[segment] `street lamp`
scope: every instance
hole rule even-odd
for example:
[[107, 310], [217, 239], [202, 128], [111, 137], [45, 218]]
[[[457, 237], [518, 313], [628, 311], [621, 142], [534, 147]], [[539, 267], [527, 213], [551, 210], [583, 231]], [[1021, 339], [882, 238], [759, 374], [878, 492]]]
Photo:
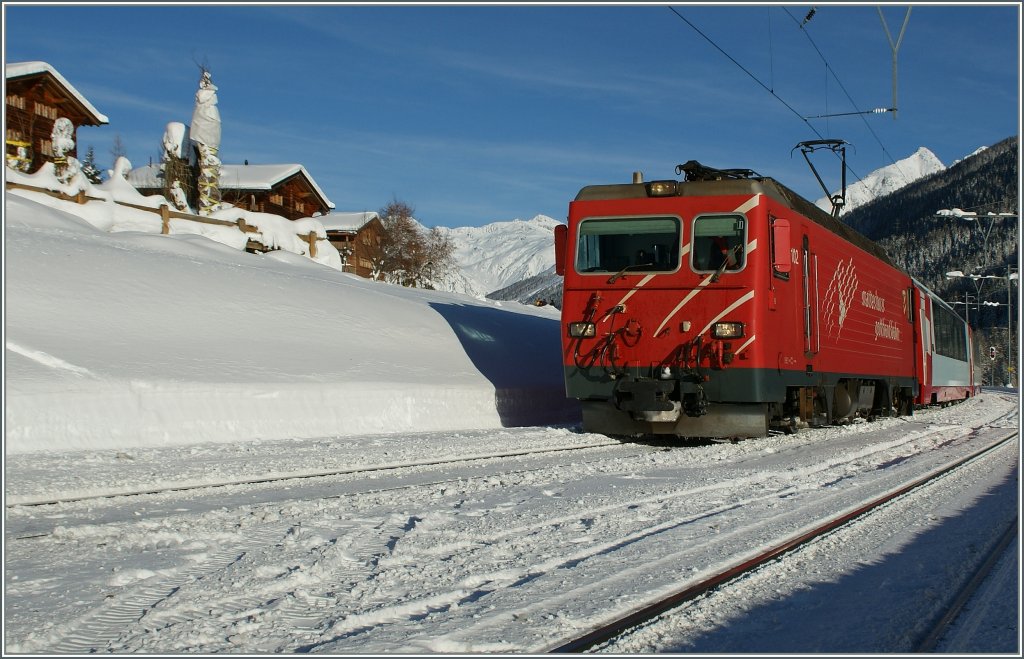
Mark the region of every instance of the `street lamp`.
[[978, 303], [978, 297], [968, 293], [964, 293], [965, 301], [952, 301], [948, 303], [951, 305], [958, 305], [962, 304], [965, 305], [965, 322], [969, 327], [969, 310], [973, 298], [973, 302], [976, 306]]
[[[957, 270], [946, 273], [947, 278], [965, 277], [974, 280], [976, 293], [980, 296], [984, 279], [1005, 279], [1007, 288], [1007, 342], [1008, 346], [1007, 359], [1008, 372], [1010, 368], [1010, 364], [1014, 362], [1013, 342], [1012, 283], [1018, 280], [1018, 274], [1013, 267], [1008, 266], [1006, 276], [964, 274], [961, 270]], [[989, 222], [985, 234], [982, 252], [982, 256], [989, 255], [987, 246], [993, 228], [997, 219], [1019, 220], [1018, 212], [981, 213], [954, 208], [940, 210], [934, 216], [939, 217], [953, 218], [981, 223], [983, 219], [988, 218]], [[1016, 373], [1014, 369], [1014, 376], [1007, 378], [1012, 380]]]
[[990, 212], [983, 214], [971, 211], [965, 211], [958, 208], [952, 209], [941, 209], [935, 213], [935, 218], [954, 218], [966, 221], [975, 221], [980, 223], [982, 219], [989, 218], [989, 224], [988, 228], [985, 232], [985, 236], [983, 244], [983, 254], [987, 254], [987, 244], [996, 219], [1011, 219], [1016, 220], [1020, 216], [1016, 213], [1006, 212], [996, 213]]
[[[1014, 347], [1013, 342], [1012, 283], [1019, 280], [1019, 275], [1015, 268], [1008, 266], [1006, 276], [965, 274], [960, 270], [950, 271], [946, 273], [946, 277], [951, 279], [956, 278], [968, 278], [973, 280], [994, 279], [1005, 280], [1007, 287], [1007, 345], [1008, 349], [1007, 353], [1008, 369], [1009, 371], [1009, 364], [1013, 363]], [[982, 303], [988, 306], [1003, 306], [999, 303], [986, 302]], [[966, 319], [969, 325], [969, 317]]]

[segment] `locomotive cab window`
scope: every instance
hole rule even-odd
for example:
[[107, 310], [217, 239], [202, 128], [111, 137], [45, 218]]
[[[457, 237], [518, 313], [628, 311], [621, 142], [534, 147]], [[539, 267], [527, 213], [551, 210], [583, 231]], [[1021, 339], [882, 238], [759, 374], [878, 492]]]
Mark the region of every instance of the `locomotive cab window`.
[[579, 226], [576, 260], [576, 271], [583, 273], [657, 272], [668, 272], [678, 269], [681, 222], [677, 217], [636, 217], [632, 218], [594, 218], [583, 220]]
[[724, 266], [724, 272], [737, 271], [742, 269], [745, 263], [746, 221], [744, 217], [739, 215], [710, 215], [698, 217], [694, 220], [693, 239], [691, 253], [693, 269], [698, 272], [716, 272]]

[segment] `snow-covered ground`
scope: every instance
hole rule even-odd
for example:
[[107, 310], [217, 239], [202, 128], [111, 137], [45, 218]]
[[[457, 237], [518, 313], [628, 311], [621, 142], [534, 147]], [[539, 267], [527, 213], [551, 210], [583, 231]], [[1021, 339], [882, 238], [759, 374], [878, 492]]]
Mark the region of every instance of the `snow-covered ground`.
[[[740, 443], [678, 446], [615, 442], [566, 427], [435, 432], [9, 455], [5, 539], [5, 650], [18, 653], [138, 652], [160, 654], [232, 652], [409, 653], [541, 653], [601, 620], [628, 612], [678, 584], [697, 581], [739, 556], [752, 556], [779, 540], [968, 453], [995, 433], [1017, 427], [1015, 395], [989, 392], [967, 404], [914, 416]], [[1017, 511], [1019, 445], [1012, 444], [964, 471], [766, 569], [602, 649], [614, 652], [905, 652]], [[981, 602], [999, 614], [973, 621], [970, 652], [1012, 652], [1017, 648], [1016, 561], [1002, 572], [1003, 595]], [[154, 492], [37, 506], [11, 505], [62, 493], [75, 496], [102, 491]], [[304, 473], [311, 477], [258, 483], [230, 484]], [[376, 465], [384, 471], [353, 472]]]
[[[1017, 394], [991, 391], [963, 405], [892, 419], [734, 444], [622, 443], [577, 430], [578, 409], [563, 396], [557, 311], [368, 282], [289, 250], [258, 256], [196, 234], [158, 235], [160, 228], [93, 202], [82, 206], [11, 192], [5, 202], [5, 437], [4, 648], [7, 653], [542, 652], [595, 622], [623, 613], [681, 582], [685, 583], [969, 452], [990, 437], [1019, 426]], [[670, 628], [604, 648], [610, 651], [722, 651], [903, 652], [952, 586], [1018, 510], [1018, 444], [909, 499], [908, 511], [891, 510], [764, 572], [680, 612]], [[962, 622], [977, 633], [963, 648], [985, 653], [1019, 651], [1015, 587], [995, 596], [1002, 617]], [[1018, 576], [1013, 562], [1000, 573], [1004, 586]]]

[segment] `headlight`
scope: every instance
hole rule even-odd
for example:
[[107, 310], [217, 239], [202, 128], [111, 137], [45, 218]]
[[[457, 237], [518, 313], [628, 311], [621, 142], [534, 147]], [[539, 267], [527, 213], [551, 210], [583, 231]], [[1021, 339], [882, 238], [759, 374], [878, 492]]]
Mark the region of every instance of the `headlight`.
[[744, 324], [741, 322], [717, 322], [712, 327], [712, 336], [717, 339], [727, 339], [740, 338], [744, 336]]
[[665, 180], [663, 181], [655, 181], [648, 184], [647, 189], [648, 195], [652, 197], [672, 196], [676, 194], [677, 190], [677, 182], [673, 180]]
[[568, 324], [569, 336], [573, 338], [590, 338], [596, 336], [596, 327], [594, 323], [590, 322], [573, 322]]

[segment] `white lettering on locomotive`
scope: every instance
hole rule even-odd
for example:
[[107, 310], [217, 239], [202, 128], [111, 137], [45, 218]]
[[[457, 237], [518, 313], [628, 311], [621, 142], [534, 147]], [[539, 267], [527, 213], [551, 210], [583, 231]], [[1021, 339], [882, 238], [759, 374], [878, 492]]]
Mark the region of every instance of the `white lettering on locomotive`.
[[898, 342], [901, 337], [901, 331], [894, 321], [890, 320], [879, 320], [875, 322], [875, 339], [882, 338]]
[[885, 313], [885, 299], [880, 296], [876, 293], [872, 291], [861, 291], [861, 304], [865, 307], [881, 313]]

